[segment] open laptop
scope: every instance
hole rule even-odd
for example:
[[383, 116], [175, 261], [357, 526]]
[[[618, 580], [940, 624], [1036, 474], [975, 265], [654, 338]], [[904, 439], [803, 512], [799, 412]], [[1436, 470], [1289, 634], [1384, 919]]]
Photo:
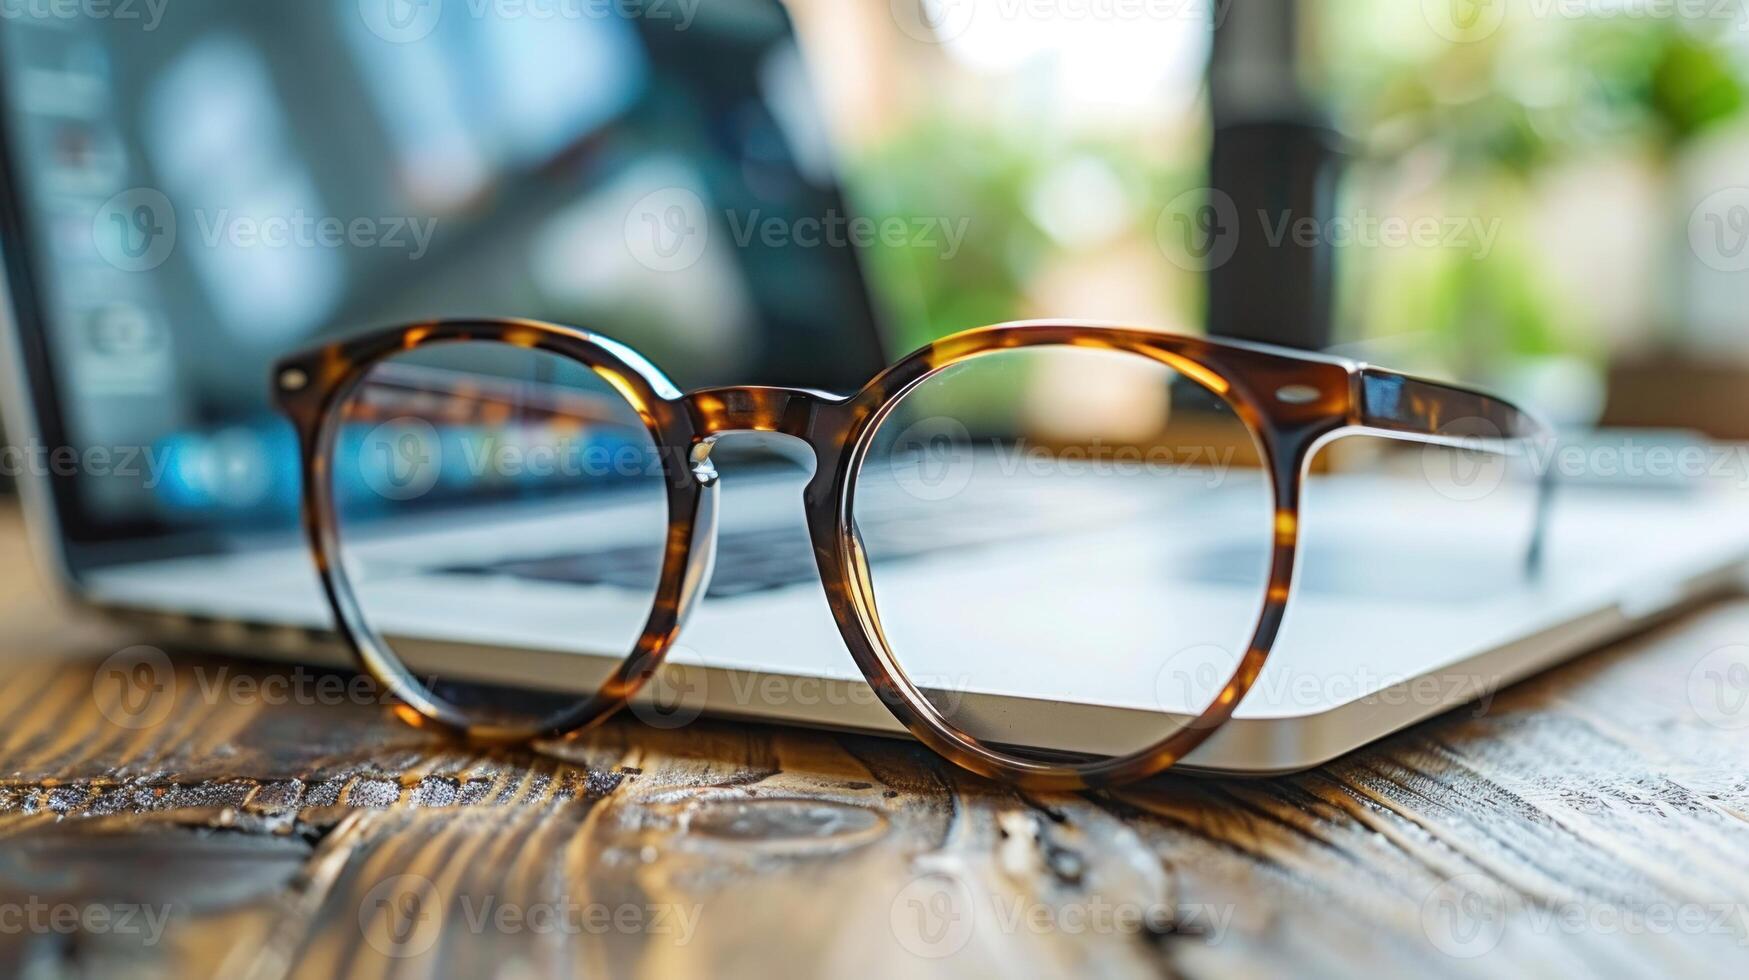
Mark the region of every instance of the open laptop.
[[[683, 387], [757, 382], [850, 392], [898, 353], [881, 340], [856, 250], [736, 235], [750, 220], [845, 216], [824, 129], [789, 22], [775, 0], [735, 0], [626, 19], [370, 18], [357, 3], [215, 2], [180, 6], [149, 31], [119, 19], [9, 19], [0, 24], [0, 118], [10, 438], [17, 447], [69, 447], [20, 480], [45, 562], [75, 600], [179, 641], [301, 662], [345, 663], [296, 527], [296, 462], [290, 432], [267, 405], [267, 365], [318, 335], [437, 316], [502, 313], [584, 324], [643, 350]], [[1190, 769], [1259, 774], [1304, 769], [1507, 684], [1738, 582], [1749, 547], [1749, 510], [1732, 485], [1572, 486], [1558, 498], [1542, 574], [1524, 571], [1527, 496], [1500, 492], [1478, 500], [1433, 475], [1464, 462], [1413, 456], [1364, 471], [1315, 475], [1307, 500], [1300, 591], [1267, 669], [1232, 721], [1184, 762]], [[1151, 527], [1147, 496], [1119, 486], [1099, 513], [1036, 535], [1041, 485], [1022, 515], [935, 508], [882, 576], [928, 627], [919, 655], [942, 677], [1002, 678], [957, 688], [958, 708], [983, 719], [1026, 719], [1009, 739], [1041, 750], [1099, 754], [1132, 749], [1177, 724], [1165, 662], [1082, 671], [1073, 686], [1004, 655], [980, 604], [1042, 586], [1027, 573], [1044, 563], [1079, 569], [1050, 593], [1094, 592], [1131, 615], [1085, 624], [1086, 644], [1148, 632], [1163, 601], [1149, 570], [1098, 560], [1105, 543]], [[850, 663], [827, 609], [802, 529], [799, 489], [808, 474], [754, 448], [726, 472], [714, 583], [660, 679], [652, 724], [677, 724], [701, 714], [902, 735]], [[432, 540], [491, 539], [490, 554], [406, 569], [396, 586], [418, 613], [397, 626], [435, 658], [464, 658], [492, 682], [558, 692], [591, 690], [615, 662], [582, 642], [564, 613], [619, 588], [613, 533], [633, 515], [610, 504], [562, 517], [585, 548], [554, 548], [549, 514], [530, 502]], [[627, 214], [678, 187], [705, 204], [713, 232], [689, 265], [626, 248]], [[1222, 604], [1240, 588], [1242, 555], [1217, 520], [1172, 528], [1192, 556], [1168, 584], [1175, 603]], [[913, 522], [902, 498], [870, 521]], [[985, 592], [949, 591], [972, 571]]]

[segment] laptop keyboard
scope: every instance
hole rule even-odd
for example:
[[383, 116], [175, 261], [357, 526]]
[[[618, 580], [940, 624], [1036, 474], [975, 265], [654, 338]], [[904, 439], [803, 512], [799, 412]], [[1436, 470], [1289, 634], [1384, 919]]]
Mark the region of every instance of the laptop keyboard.
[[[810, 543], [804, 531], [788, 529], [719, 534], [716, 567], [707, 595], [718, 598], [748, 595], [798, 584], [816, 576]], [[584, 586], [608, 585], [635, 591], [648, 591], [659, 573], [659, 557], [647, 546], [580, 551], [528, 559], [511, 559], [484, 565], [460, 566], [442, 569], [445, 574], [500, 575], [529, 580]]]
[[[811, 540], [801, 526], [719, 532], [714, 573], [706, 595], [713, 598], [741, 597], [819, 580]], [[936, 553], [990, 545], [1014, 536], [1018, 527], [1036, 533], [1029, 521], [990, 519], [988, 512], [976, 520], [961, 512], [938, 505], [921, 509], [902, 509], [861, 518], [858, 522], [868, 540], [880, 542], [877, 560], [883, 564], [919, 558]], [[658, 576], [660, 558], [648, 545], [586, 550], [438, 569], [442, 574], [493, 575], [580, 586], [611, 586], [646, 592]]]

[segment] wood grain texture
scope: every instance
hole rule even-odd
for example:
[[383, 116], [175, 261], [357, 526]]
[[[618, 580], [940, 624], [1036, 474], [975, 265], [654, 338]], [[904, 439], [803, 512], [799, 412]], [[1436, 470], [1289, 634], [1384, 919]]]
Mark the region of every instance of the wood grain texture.
[[1256, 782], [1169, 777], [1099, 796], [1029, 796], [964, 774], [911, 743], [707, 721], [664, 732], [629, 720], [540, 750], [481, 752], [401, 727], [362, 681], [240, 661], [177, 656], [173, 667], [90, 625], [60, 623], [23, 578], [12, 525], [0, 529], [8, 683], [0, 689], [0, 960], [5, 975], [290, 976], [1084, 976], [1451, 975], [1743, 976], [1749, 957], [1749, 707], [1740, 702], [1749, 602], [1725, 603], [1501, 693], [1485, 711], [1467, 707], [1311, 773]]

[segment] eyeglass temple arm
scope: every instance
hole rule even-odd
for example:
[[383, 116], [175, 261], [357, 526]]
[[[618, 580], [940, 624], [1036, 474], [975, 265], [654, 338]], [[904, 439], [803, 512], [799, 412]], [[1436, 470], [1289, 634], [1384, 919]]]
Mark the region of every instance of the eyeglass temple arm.
[[[1544, 448], [1554, 441], [1554, 431], [1539, 418], [1502, 399], [1477, 391], [1363, 365], [1358, 370], [1357, 426], [1417, 442], [1513, 454]], [[1539, 477], [1533, 531], [1527, 562], [1532, 573], [1541, 571], [1555, 486], [1553, 466], [1545, 466]]]

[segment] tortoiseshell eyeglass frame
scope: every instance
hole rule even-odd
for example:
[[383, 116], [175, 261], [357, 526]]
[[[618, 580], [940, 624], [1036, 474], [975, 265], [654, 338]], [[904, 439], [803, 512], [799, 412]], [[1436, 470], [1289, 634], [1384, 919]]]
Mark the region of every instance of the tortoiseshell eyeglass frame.
[[[1491, 395], [1328, 356], [1116, 326], [1054, 321], [1002, 324], [951, 335], [900, 360], [850, 397], [803, 389], [736, 386], [680, 392], [654, 365], [620, 343], [581, 329], [521, 320], [451, 320], [386, 330], [290, 356], [277, 364], [272, 382], [279, 406], [297, 427], [304, 466], [303, 505], [308, 540], [338, 627], [364, 669], [401, 698], [397, 713], [408, 722], [495, 743], [559, 736], [599, 723], [622, 707], [656, 671], [708, 581], [714, 552], [717, 476], [709, 457], [716, 439], [739, 432], [782, 433], [809, 445], [818, 462], [802, 497], [818, 569], [845, 644], [877, 696], [908, 730], [941, 755], [973, 772], [1042, 791], [1086, 789], [1144, 778], [1172, 766], [1224, 724], [1259, 676], [1278, 634], [1294, 581], [1303, 477], [1319, 445], [1342, 434], [1360, 433], [1510, 453], [1523, 442], [1551, 439], [1548, 429], [1521, 409]], [[1073, 763], [1044, 762], [1012, 754], [957, 730], [901, 671], [881, 629], [867, 563], [852, 518], [856, 476], [884, 415], [920, 382], [956, 364], [998, 351], [1053, 346], [1125, 352], [1163, 364], [1219, 395], [1251, 430], [1272, 485], [1276, 515], [1267, 596], [1247, 650], [1209, 709], [1144, 750], [1120, 757]], [[549, 352], [582, 363], [618, 391], [636, 410], [663, 454], [670, 526], [657, 595], [636, 646], [594, 694], [532, 726], [484, 724], [425, 690], [365, 620], [341, 559], [330, 459], [348, 400], [378, 362], [415, 348], [468, 341], [501, 343]], [[1528, 561], [1538, 566], [1548, 495], [1545, 481]]]

